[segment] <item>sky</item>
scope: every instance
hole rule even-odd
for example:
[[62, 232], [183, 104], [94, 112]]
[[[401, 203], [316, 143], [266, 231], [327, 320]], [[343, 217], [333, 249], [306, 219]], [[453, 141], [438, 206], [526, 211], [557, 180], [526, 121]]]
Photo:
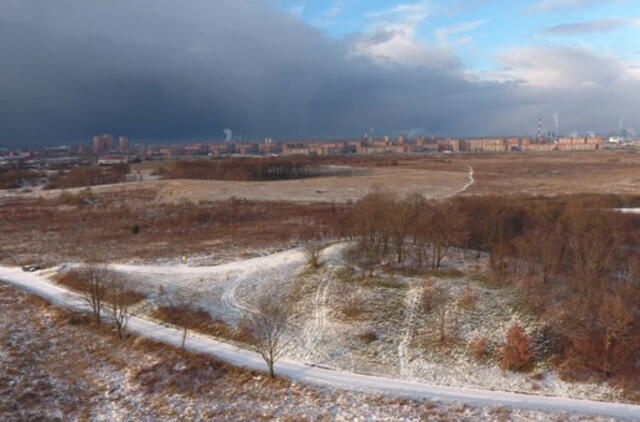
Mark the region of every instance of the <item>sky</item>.
[[94, 134], [128, 135], [133, 141], [223, 140], [225, 128], [244, 139], [267, 137], [284, 140], [351, 137], [402, 133], [447, 136], [499, 136], [535, 134], [539, 118], [545, 130], [563, 133], [609, 132], [640, 127], [640, 2], [633, 0], [415, 0], [94, 0], [1, 0], [0, 9], [0, 146], [89, 142]]

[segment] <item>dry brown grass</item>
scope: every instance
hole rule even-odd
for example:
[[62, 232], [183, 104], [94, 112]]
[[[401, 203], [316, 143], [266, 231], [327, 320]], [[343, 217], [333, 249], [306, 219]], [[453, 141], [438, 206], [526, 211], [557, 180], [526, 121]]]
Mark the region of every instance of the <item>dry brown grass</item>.
[[221, 319], [215, 319], [206, 311], [202, 309], [195, 310], [184, 306], [161, 306], [154, 310], [150, 316], [163, 322], [200, 333], [224, 339], [228, 339], [247, 344], [255, 344], [255, 340], [245, 329], [235, 329], [231, 327]]
[[[282, 249], [303, 239], [327, 236], [332, 233], [334, 223], [344, 212], [345, 206], [330, 204], [303, 204], [233, 200], [196, 204], [191, 203], [163, 204], [155, 202], [153, 192], [141, 190], [107, 194], [83, 193], [79, 195], [65, 195], [56, 200], [13, 199], [0, 205], [0, 238], [3, 244], [12, 244], [11, 253], [4, 257], [7, 264], [14, 265], [25, 263], [56, 264], [67, 260], [83, 261], [88, 245], [105, 260], [126, 260], [151, 261], [160, 258], [178, 259], [184, 255], [213, 255], [217, 262], [250, 256], [252, 251], [269, 248]], [[135, 235], [131, 228], [137, 225], [140, 231]]]
[[640, 180], [637, 169], [640, 164], [640, 154], [630, 152], [601, 151], [595, 152], [514, 153], [508, 154], [484, 154], [480, 155], [462, 154], [451, 156], [445, 161], [422, 159], [400, 160], [399, 167], [428, 169], [434, 171], [462, 171], [469, 166], [473, 167], [476, 183], [469, 189], [468, 194], [515, 194], [528, 193], [540, 195], [549, 195], [567, 193], [640, 194]]
[[[81, 274], [75, 270], [71, 270], [54, 278], [56, 282], [72, 290], [79, 292], [83, 292], [87, 291], [87, 282], [83, 280]], [[140, 292], [129, 289], [119, 293], [118, 300], [123, 304], [131, 306], [136, 304], [145, 299], [145, 295]], [[107, 300], [110, 294], [107, 293]]]

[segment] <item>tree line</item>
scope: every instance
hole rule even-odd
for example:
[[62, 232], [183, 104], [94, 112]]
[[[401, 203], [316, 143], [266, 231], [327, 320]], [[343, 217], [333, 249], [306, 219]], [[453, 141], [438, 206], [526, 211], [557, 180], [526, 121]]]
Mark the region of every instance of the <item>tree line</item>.
[[331, 174], [332, 172], [321, 166], [315, 161], [308, 157], [300, 156], [292, 157], [250, 158], [243, 157], [214, 160], [200, 160], [178, 161], [174, 163], [168, 168], [159, 169], [156, 173], [167, 179], [226, 180], [231, 181], [268, 181], [297, 179], [315, 177]]
[[126, 175], [130, 172], [130, 168], [128, 164], [117, 164], [115, 165], [106, 167], [96, 166], [80, 166], [71, 168], [69, 171], [59, 171], [51, 176], [47, 185], [44, 186], [44, 189], [62, 189], [78, 187], [87, 187], [97, 185], [120, 183], [126, 181]]
[[344, 237], [358, 240], [358, 265], [370, 271], [382, 264], [420, 269], [437, 269], [452, 249], [465, 250], [468, 255], [488, 254], [490, 272], [497, 283], [515, 288], [525, 306], [540, 317], [545, 326], [545, 335], [552, 346], [553, 360], [564, 377], [575, 380], [606, 379], [636, 391], [640, 388], [640, 260], [640, 217], [618, 212], [614, 208], [637, 203], [636, 198], [584, 195], [549, 198], [509, 196], [460, 197], [438, 201], [430, 201], [417, 194], [402, 199], [387, 192], [374, 192], [356, 202], [347, 217], [336, 223], [336, 231]]

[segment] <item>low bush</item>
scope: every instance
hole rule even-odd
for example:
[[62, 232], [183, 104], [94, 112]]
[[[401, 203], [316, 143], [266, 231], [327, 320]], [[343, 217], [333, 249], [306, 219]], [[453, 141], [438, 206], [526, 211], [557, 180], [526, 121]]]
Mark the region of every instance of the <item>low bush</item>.
[[470, 286], [468, 286], [461, 295], [460, 300], [460, 305], [468, 310], [472, 310], [476, 308], [478, 300], [478, 294], [476, 290]]
[[371, 328], [362, 333], [357, 336], [363, 343], [368, 344], [372, 343], [378, 339], [378, 336], [376, 332], [373, 328]]
[[159, 307], [152, 312], [152, 317], [170, 324], [212, 336], [240, 341], [242, 336], [238, 337], [238, 332], [234, 331], [227, 323], [219, 319], [215, 319], [204, 309], [194, 309], [184, 306], [170, 306], [168, 305]]
[[532, 362], [534, 354], [531, 337], [528, 335], [520, 324], [516, 323], [508, 329], [506, 340], [501, 349], [501, 361], [503, 368], [514, 371], [519, 371], [527, 369]]
[[91, 166], [83, 167], [75, 167], [67, 172], [61, 171], [51, 177], [49, 182], [43, 189], [62, 189], [78, 187], [87, 187], [95, 185], [118, 183], [126, 181], [126, 176], [130, 171], [128, 164], [121, 164], [108, 167]]
[[483, 361], [489, 358], [491, 354], [490, 345], [489, 340], [485, 337], [476, 337], [470, 341], [469, 346], [469, 352], [472, 357], [479, 361]]

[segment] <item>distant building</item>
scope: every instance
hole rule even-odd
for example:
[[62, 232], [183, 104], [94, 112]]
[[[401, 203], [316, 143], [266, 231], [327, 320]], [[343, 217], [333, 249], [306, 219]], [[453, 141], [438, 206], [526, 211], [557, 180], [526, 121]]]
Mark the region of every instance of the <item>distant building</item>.
[[121, 153], [126, 152], [129, 148], [129, 142], [128, 137], [124, 136], [120, 136], [118, 139], [118, 149]]
[[106, 156], [104, 157], [100, 157], [97, 162], [97, 164], [103, 166], [107, 166], [121, 164], [125, 164], [128, 162], [126, 157], [122, 156]]
[[101, 152], [101, 141], [100, 136], [94, 136], [93, 139], [92, 145], [92, 149], [93, 153], [97, 154]]
[[92, 149], [95, 154], [109, 151], [111, 148], [113, 137], [109, 134], [104, 134], [100, 136], [93, 136]]

